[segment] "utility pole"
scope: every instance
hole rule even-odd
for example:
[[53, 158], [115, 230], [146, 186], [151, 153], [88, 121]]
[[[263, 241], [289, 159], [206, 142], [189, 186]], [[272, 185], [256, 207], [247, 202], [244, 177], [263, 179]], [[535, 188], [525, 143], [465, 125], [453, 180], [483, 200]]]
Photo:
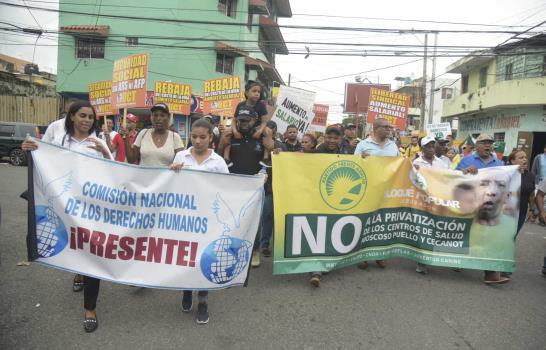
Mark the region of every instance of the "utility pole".
[[291, 73], [289, 73], [288, 78], [288, 84], [287, 84], [290, 88], [291, 82]]
[[420, 102], [420, 128], [419, 126], [420, 131], [425, 131], [425, 116], [426, 94], [426, 83], [427, 67], [428, 35], [427, 33], [425, 34], [424, 49], [423, 67], [422, 86]]
[[438, 32], [434, 33], [434, 39], [433, 58], [432, 75], [431, 79], [430, 92], [430, 98], [429, 109], [428, 122], [429, 124], [433, 123], [434, 105], [435, 83], [436, 66], [437, 44], [437, 40]]

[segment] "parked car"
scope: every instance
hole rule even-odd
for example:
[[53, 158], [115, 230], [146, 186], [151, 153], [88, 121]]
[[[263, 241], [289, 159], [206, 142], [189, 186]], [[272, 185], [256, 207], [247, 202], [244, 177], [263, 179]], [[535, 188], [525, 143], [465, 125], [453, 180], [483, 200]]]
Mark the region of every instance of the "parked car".
[[22, 123], [6, 122], [0, 121], [0, 157], [9, 157], [12, 165], [18, 166], [27, 165], [27, 158], [25, 152], [21, 149], [21, 145], [27, 134], [34, 137], [39, 137], [40, 133], [36, 124]]

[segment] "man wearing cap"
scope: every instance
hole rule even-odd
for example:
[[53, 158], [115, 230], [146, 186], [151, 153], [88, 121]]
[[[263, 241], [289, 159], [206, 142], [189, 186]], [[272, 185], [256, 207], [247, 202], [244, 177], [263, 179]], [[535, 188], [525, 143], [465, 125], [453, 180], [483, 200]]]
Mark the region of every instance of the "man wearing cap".
[[[354, 154], [364, 157], [371, 156], [383, 156], [398, 157], [400, 154], [396, 143], [390, 139], [393, 129], [388, 120], [384, 118], [377, 118], [373, 123], [372, 133], [366, 139], [359, 142], [355, 150]], [[367, 260], [358, 264], [358, 268], [362, 269], [366, 269], [368, 266]], [[386, 264], [384, 260], [376, 260], [377, 265], [382, 268], [386, 268]]]
[[348, 151], [349, 153], [353, 154], [357, 145], [360, 141], [361, 140], [357, 138], [357, 128], [355, 124], [350, 123], [345, 126], [344, 131], [344, 137], [342, 143], [342, 147]]
[[[439, 169], [449, 169], [446, 163], [440, 159], [435, 155], [436, 142], [435, 138], [429, 135], [422, 138], [420, 143], [421, 147], [421, 155], [413, 161], [414, 167], [418, 170], [422, 167], [429, 167]], [[424, 274], [428, 273], [428, 269], [426, 265], [421, 263], [417, 264], [416, 272]]]
[[337, 124], [327, 126], [325, 133], [325, 141], [316, 148], [316, 153], [344, 154], [353, 154], [343, 146], [342, 139], [343, 132], [341, 126]]
[[[476, 152], [470, 154], [462, 159], [456, 169], [456, 170], [460, 170], [465, 174], [469, 173], [474, 175], [478, 173], [478, 169], [501, 166], [503, 166], [503, 162], [495, 158], [492, 154], [494, 140], [492, 136], [487, 134], [480, 134], [476, 140]], [[499, 271], [484, 271], [485, 275], [484, 278], [484, 282], [490, 284], [499, 284], [509, 282], [510, 278], [501, 276]]]
[[[243, 136], [239, 139], [232, 137], [233, 133], [231, 128], [225, 130], [221, 137], [219, 147], [219, 154], [224, 154], [229, 151], [229, 158], [233, 164], [230, 168], [230, 173], [249, 175], [254, 175], [259, 173], [262, 168], [261, 164], [264, 159], [264, 154], [272, 150], [275, 144], [272, 133], [270, 128], [265, 128], [264, 136], [260, 139], [253, 138], [254, 126], [257, 120], [257, 114], [252, 108], [245, 105], [241, 105], [237, 112], [235, 119], [236, 126], [238, 131]], [[256, 267], [260, 266], [260, 257], [259, 253], [260, 243], [260, 235], [256, 235], [251, 263], [252, 267]]]
[[451, 160], [446, 156], [448, 148], [447, 146], [449, 141], [445, 138], [437, 138], [436, 140], [435, 147], [435, 151], [436, 157], [438, 157], [441, 161], [445, 162], [448, 167], [451, 168]]

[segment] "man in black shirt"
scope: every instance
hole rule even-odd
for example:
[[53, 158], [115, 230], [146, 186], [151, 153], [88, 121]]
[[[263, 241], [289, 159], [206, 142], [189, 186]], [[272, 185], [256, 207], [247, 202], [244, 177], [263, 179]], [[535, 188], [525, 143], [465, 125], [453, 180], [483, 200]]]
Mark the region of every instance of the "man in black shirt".
[[298, 130], [296, 126], [294, 125], [290, 125], [287, 127], [286, 134], [286, 138], [285, 145], [288, 152], [300, 152], [304, 149], [303, 148], [301, 144], [297, 139], [298, 134]]
[[[318, 146], [315, 153], [338, 154], [350, 154], [346, 149], [342, 147], [342, 131], [340, 125], [332, 125], [326, 128], [325, 135], [325, 142]], [[312, 272], [310, 282], [313, 286], [318, 287], [320, 286], [322, 272], [316, 271], [318, 272]]]
[[[225, 130], [221, 137], [219, 148], [219, 153], [223, 154], [224, 148], [230, 144], [230, 160], [234, 163], [230, 169], [230, 173], [249, 175], [254, 175], [259, 173], [262, 168], [261, 162], [264, 156], [264, 151], [272, 151], [274, 144], [272, 133], [270, 129], [266, 128], [264, 134], [263, 138], [259, 140], [252, 137], [253, 128], [257, 119], [253, 109], [242, 106], [240, 109], [233, 122], [237, 124], [237, 130], [242, 134], [242, 139], [236, 139], [232, 137], [232, 128]], [[252, 260], [252, 266], [256, 267], [260, 265], [259, 258], [259, 235], [256, 235]]]
[[349, 154], [354, 154], [354, 152], [359, 141], [360, 141], [357, 137], [357, 129], [355, 124], [350, 123], [349, 122], [344, 129], [344, 137], [342, 143], [342, 147], [347, 150]]

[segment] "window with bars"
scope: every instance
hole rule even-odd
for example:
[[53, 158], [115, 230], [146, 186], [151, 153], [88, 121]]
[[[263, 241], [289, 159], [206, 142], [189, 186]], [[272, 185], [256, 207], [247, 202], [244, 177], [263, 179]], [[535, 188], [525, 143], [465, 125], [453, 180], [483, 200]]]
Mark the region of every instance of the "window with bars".
[[479, 86], [480, 88], [485, 87], [487, 83], [488, 67], [486, 66], [484, 67], [482, 67], [479, 72]]
[[218, 10], [225, 15], [234, 18], [236, 17], [237, 1], [238, 0], [219, 0], [218, 5]]
[[513, 78], [513, 63], [510, 63], [505, 66], [505, 80], [512, 80]]
[[131, 47], [137, 47], [139, 42], [138, 37], [126, 37], [126, 46]]
[[96, 58], [103, 59], [105, 50], [105, 40], [96, 38], [76, 38], [76, 58]]
[[217, 53], [216, 62], [216, 71], [222, 73], [230, 75], [232, 75], [234, 71], [234, 58], [235, 57], [220, 53]]

